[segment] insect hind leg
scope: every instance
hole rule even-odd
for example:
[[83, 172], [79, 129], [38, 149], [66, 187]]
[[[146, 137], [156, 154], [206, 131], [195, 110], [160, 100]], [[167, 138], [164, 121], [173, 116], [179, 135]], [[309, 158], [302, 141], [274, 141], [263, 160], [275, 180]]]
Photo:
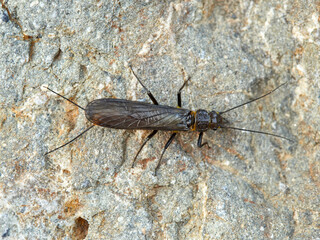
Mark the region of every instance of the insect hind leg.
[[159, 105], [157, 101], [151, 92], [142, 82], [137, 76], [133, 70], [131, 66], [129, 66], [130, 69], [133, 74], [138, 81], [145, 90], [146, 90], [149, 97], [155, 105]]
[[134, 162], [135, 164], [136, 159], [141, 151], [145, 145], [158, 131], [159, 130], [155, 130], [150, 134], [149, 134], [139, 149], [134, 159], [131, 167], [133, 168], [134, 166]]

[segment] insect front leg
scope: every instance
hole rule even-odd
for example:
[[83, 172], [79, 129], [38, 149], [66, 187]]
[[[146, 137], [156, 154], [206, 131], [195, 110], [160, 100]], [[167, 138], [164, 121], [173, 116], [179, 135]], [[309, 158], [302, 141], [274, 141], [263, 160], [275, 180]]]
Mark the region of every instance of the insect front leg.
[[197, 144], [198, 147], [201, 148], [206, 145], [209, 147], [208, 143], [206, 142], [202, 144], [202, 142], [203, 132], [200, 132]]

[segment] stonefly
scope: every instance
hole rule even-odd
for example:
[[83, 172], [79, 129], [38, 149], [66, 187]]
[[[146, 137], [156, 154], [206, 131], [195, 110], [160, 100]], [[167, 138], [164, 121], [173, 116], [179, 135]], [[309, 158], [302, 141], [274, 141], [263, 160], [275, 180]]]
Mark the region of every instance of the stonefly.
[[145, 145], [159, 130], [164, 131], [173, 131], [162, 152], [159, 160], [155, 169], [156, 174], [164, 154], [167, 149], [174, 139], [178, 131], [197, 131], [199, 134], [197, 145], [200, 148], [207, 144], [207, 142], [202, 143], [203, 133], [209, 129], [216, 130], [220, 128], [224, 128], [268, 135], [290, 141], [291, 139], [275, 134], [261, 131], [239, 128], [231, 126], [227, 126], [228, 121], [221, 116], [226, 113], [235, 109], [263, 98], [275, 91], [287, 83], [286, 82], [265, 94], [249, 101], [221, 112], [214, 111], [208, 111], [201, 109], [194, 111], [181, 108], [181, 92], [190, 78], [184, 82], [177, 94], [178, 104], [177, 108], [164, 105], [159, 105], [154, 96], [135, 74], [130, 66], [132, 73], [146, 91], [153, 104], [122, 99], [106, 98], [94, 100], [88, 104], [85, 109], [74, 102], [47, 87], [46, 88], [52, 92], [70, 102], [85, 111], [85, 115], [88, 120], [94, 124], [85, 130], [77, 136], [68, 142], [46, 153], [45, 155], [49, 154], [69, 144], [77, 139], [96, 125], [104, 127], [119, 129], [142, 130], [153, 130], [144, 141], [137, 153], [133, 161], [132, 168], [134, 163], [142, 149]]

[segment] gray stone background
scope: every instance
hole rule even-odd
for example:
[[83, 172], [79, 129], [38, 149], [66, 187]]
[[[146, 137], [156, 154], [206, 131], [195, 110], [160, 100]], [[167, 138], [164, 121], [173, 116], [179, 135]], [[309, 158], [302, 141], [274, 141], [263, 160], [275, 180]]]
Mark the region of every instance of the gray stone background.
[[[320, 1], [208, 1], [89, 1], [1, 0], [0, 19], [0, 79], [0, 138], [1, 146], [0, 175], [0, 233], [3, 239], [290, 239], [320, 239], [320, 168], [319, 71], [320, 67], [319, 48]], [[44, 158], [43, 154], [66, 142], [90, 125], [81, 110], [41, 86], [48, 86], [83, 106], [96, 98], [111, 97], [150, 101], [146, 93], [129, 70], [128, 64], [132, 64], [134, 70], [160, 103], [176, 107], [176, 92], [187, 77], [192, 77], [182, 95], [183, 107], [193, 109], [224, 110], [259, 96], [287, 81], [287, 84], [268, 97], [226, 114], [234, 126], [271, 132], [294, 139], [295, 143], [265, 135], [226, 130], [206, 133], [204, 138], [211, 146], [197, 149], [197, 133], [180, 133], [166, 153], [156, 177], [153, 172], [165, 143], [171, 132], [161, 132], [150, 141], [139, 156], [135, 168], [130, 167], [133, 159], [144, 139], [150, 132], [107, 129], [96, 127], [74, 143]]]

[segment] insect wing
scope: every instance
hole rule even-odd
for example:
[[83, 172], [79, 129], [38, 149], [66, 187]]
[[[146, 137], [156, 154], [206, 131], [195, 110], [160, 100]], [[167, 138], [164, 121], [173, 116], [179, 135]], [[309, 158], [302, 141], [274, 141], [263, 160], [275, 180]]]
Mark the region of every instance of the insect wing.
[[160, 105], [155, 105], [147, 103], [120, 99], [97, 99], [88, 104], [85, 111], [87, 119], [97, 125], [105, 127], [120, 129], [135, 129], [158, 130], [168, 130], [185, 131], [189, 130], [190, 114], [190, 110]]

